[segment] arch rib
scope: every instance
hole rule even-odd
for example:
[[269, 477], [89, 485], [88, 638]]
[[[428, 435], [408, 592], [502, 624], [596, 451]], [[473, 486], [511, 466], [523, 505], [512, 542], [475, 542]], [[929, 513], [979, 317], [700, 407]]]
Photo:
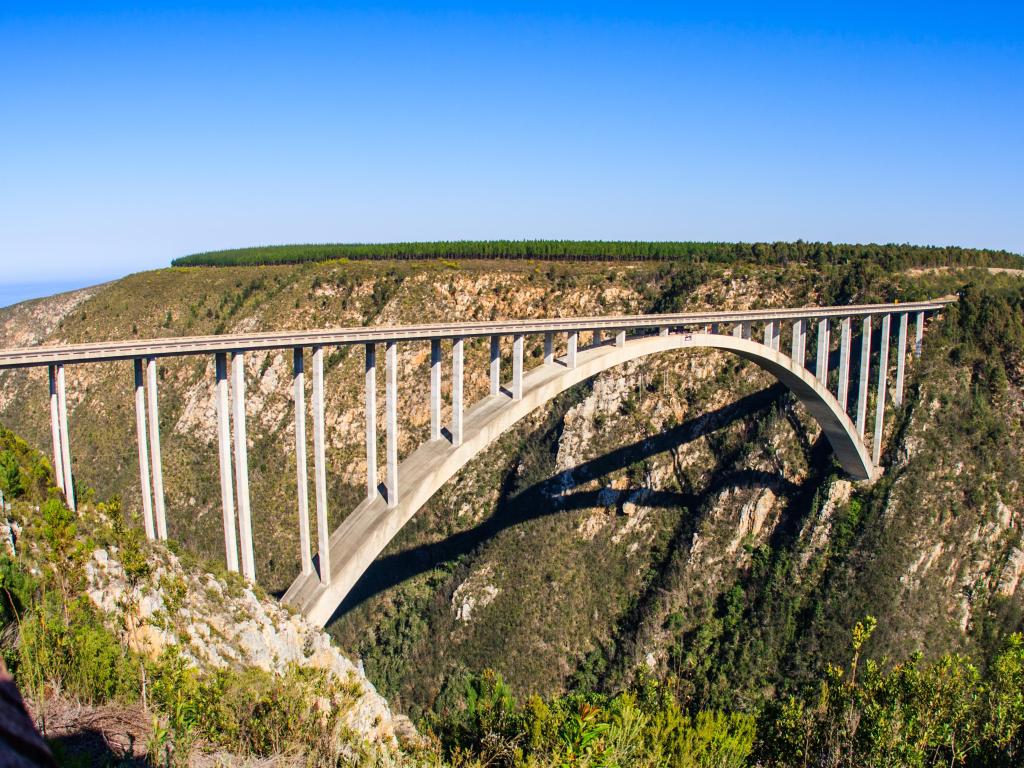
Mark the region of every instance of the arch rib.
[[876, 477], [876, 470], [854, 424], [833, 395], [810, 372], [779, 351], [746, 338], [704, 333], [689, 333], [633, 339], [620, 346], [608, 345], [577, 351], [574, 368], [565, 358], [529, 371], [522, 378], [522, 399], [513, 399], [502, 393], [486, 397], [465, 413], [462, 444], [453, 445], [446, 441], [425, 442], [400, 465], [403, 489], [398, 505], [388, 509], [386, 500], [379, 497], [363, 501], [330, 536], [331, 582], [323, 584], [313, 576], [300, 574], [284, 596], [284, 602], [297, 608], [310, 620], [323, 627], [371, 563], [412, 516], [464, 466], [522, 418], [567, 389], [606, 370], [638, 358], [678, 349], [707, 348], [729, 351], [761, 367], [789, 388], [822, 428], [844, 470], [858, 480]]

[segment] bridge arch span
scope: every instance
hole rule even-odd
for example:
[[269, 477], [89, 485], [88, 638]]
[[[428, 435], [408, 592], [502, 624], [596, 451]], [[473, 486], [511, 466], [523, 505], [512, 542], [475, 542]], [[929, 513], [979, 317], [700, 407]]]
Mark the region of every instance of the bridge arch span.
[[383, 495], [363, 501], [330, 536], [331, 581], [323, 585], [316, 571], [298, 576], [283, 599], [321, 627], [328, 621], [361, 576], [412, 516], [447, 482], [467, 464], [525, 416], [574, 385], [632, 360], [677, 349], [706, 348], [731, 352], [759, 366], [788, 387], [823, 429], [843, 470], [856, 479], [871, 479], [878, 473], [856, 427], [834, 396], [809, 371], [786, 355], [763, 344], [739, 337], [708, 333], [683, 333], [630, 339], [620, 346], [606, 344], [577, 352], [575, 367], [568, 367], [563, 359], [534, 368], [523, 376], [521, 399], [515, 400], [502, 392], [482, 399], [464, 414], [462, 443], [455, 447], [445, 438], [424, 443], [405, 459], [398, 468], [401, 488], [398, 504], [389, 508]]

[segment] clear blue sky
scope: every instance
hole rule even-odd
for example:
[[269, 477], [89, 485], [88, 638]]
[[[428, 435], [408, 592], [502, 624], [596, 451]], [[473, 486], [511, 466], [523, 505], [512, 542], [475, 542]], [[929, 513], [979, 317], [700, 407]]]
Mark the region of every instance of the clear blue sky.
[[0, 283], [98, 279], [158, 266], [192, 251], [266, 243], [481, 238], [544, 238], [891, 241], [1024, 249], [1024, 7], [1019, 3], [863, 3], [849, 4], [528, 2], [524, 3], [137, 3], [14, 3], [0, 1]]

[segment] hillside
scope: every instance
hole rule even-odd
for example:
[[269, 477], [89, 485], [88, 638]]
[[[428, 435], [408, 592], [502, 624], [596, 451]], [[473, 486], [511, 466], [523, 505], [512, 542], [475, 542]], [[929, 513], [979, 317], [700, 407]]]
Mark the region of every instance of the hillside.
[[[992, 650], [1008, 630], [1021, 626], [1024, 508], [1020, 484], [1022, 428], [1019, 277], [974, 270], [896, 270], [869, 259], [836, 264], [794, 259], [784, 263], [705, 263], [473, 261], [346, 261], [270, 266], [182, 267], [134, 275], [95, 290], [0, 311], [0, 345], [349, 325], [699, 309], [914, 299], [950, 293], [973, 281], [1010, 302], [996, 311], [978, 297], [984, 322], [955, 313], [930, 332], [924, 364], [911, 366], [908, 402], [887, 433], [888, 476], [875, 486], [852, 485], [838, 475], [817, 426], [764, 373], [717, 352], [686, 352], [608, 373], [567, 393], [503, 438], [421, 511], [389, 548], [329, 629], [344, 650], [361, 657], [371, 680], [397, 709], [418, 717], [458, 700], [466, 680], [487, 667], [498, 670], [518, 697], [584, 688], [617, 691], [647, 668], [693, 705], [754, 712], [765, 694], [815, 678], [827, 662], [844, 663], [850, 630], [870, 612], [880, 622], [865, 652], [902, 658], [919, 648], [931, 659], [949, 650]], [[201, 560], [223, 560], [212, 413], [212, 360], [180, 360], [161, 365], [161, 415], [170, 536]], [[297, 570], [288, 355], [248, 355], [250, 457], [259, 582], [271, 593], [285, 589]], [[79, 484], [119, 495], [129, 514], [139, 510], [130, 365], [113, 364], [68, 370], [72, 447]], [[362, 356], [339, 351], [328, 354], [328, 453], [331, 517], [338, 522], [362, 495]], [[0, 373], [0, 420], [45, 450], [49, 443], [45, 373]], [[408, 452], [427, 432], [427, 345], [400, 346], [401, 454]], [[476, 341], [467, 346], [467, 400], [486, 392], [486, 348]], [[1000, 333], [987, 327], [992, 313], [1017, 319]], [[540, 358], [540, 339], [530, 339], [528, 360]]]

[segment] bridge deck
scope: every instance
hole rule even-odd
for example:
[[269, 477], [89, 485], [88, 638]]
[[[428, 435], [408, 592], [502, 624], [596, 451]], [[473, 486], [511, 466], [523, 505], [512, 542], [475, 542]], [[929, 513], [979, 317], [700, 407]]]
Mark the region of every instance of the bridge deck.
[[716, 312], [557, 318], [396, 326], [355, 327], [306, 331], [294, 331], [118, 341], [7, 349], [0, 351], [0, 369], [211, 353], [394, 341], [476, 337], [530, 333], [603, 330], [634, 330], [726, 323], [881, 315], [894, 312], [916, 312], [940, 310], [957, 300], [954, 296], [929, 301], [888, 304], [764, 309]]

